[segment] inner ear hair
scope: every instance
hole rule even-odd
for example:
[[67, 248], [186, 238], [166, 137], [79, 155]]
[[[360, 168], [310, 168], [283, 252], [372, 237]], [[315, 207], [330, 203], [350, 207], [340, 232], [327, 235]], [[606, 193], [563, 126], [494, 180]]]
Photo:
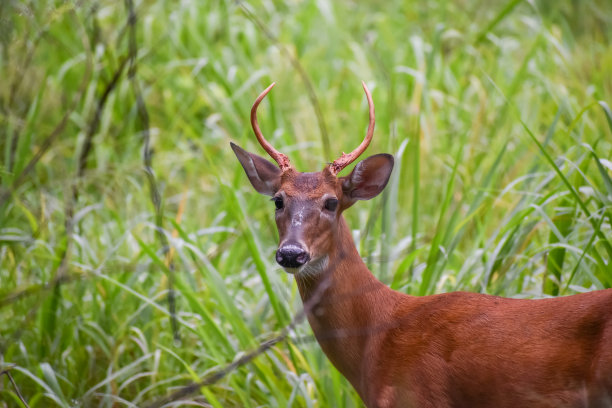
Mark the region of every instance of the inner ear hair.
[[388, 181], [392, 171], [394, 162], [393, 156], [386, 154], [377, 154], [359, 162], [352, 171], [351, 174], [343, 178], [342, 185], [343, 191], [346, 196], [352, 200], [368, 200], [378, 195], [385, 187]]

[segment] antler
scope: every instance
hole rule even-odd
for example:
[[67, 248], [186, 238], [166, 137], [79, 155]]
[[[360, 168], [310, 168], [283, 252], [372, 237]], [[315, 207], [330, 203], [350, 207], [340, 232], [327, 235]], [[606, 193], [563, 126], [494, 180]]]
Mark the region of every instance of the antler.
[[374, 132], [375, 120], [374, 104], [370, 92], [365, 84], [362, 80], [362, 84], [368, 101], [369, 109], [369, 123], [367, 133], [365, 138], [357, 148], [349, 154], [343, 152], [340, 158], [336, 159], [330, 166], [332, 174], [336, 175], [343, 169], [359, 157], [366, 149], [370, 143]]
[[251, 111], [251, 122], [253, 130], [259, 142], [264, 149], [278, 164], [282, 171], [289, 169], [291, 165], [287, 156], [277, 151], [264, 137], [259, 127], [257, 120], [257, 109], [260, 103], [275, 85], [274, 82], [269, 86], [258, 96], [253, 105]]

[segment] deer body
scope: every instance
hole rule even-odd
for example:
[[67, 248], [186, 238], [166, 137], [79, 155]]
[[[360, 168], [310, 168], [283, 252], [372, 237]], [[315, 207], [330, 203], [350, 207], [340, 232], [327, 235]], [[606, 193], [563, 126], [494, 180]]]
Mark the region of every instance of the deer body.
[[[408, 296], [392, 290], [377, 280], [353, 252], [357, 251], [345, 223], [341, 223], [338, 253], [331, 253], [328, 263], [337, 266], [332, 270], [324, 270], [315, 277], [295, 277], [303, 302], [307, 304], [320, 286], [324, 287], [320, 300], [310, 306], [307, 316], [318, 342], [335, 367], [348, 379], [369, 407], [612, 407], [612, 289], [565, 297], [535, 300], [511, 299], [473, 293], [459, 292], [422, 297]], [[338, 261], [333, 257], [342, 255], [343, 259]]]
[[511, 299], [479, 294], [460, 292], [421, 297], [413, 297], [392, 290], [375, 278], [360, 258], [342, 212], [359, 200], [367, 200], [379, 194], [385, 187], [393, 166], [393, 156], [382, 154], [372, 156], [358, 163], [349, 176], [337, 177], [337, 173], [363, 152], [372, 138], [374, 111], [370, 94], [364, 85], [370, 108], [370, 124], [366, 138], [357, 150], [342, 157], [318, 173], [301, 173], [292, 168], [286, 156], [278, 152], [263, 139], [256, 120], [256, 108], [271, 87], [265, 90], [256, 101], [251, 114], [254, 131], [260, 142], [280, 166], [231, 144], [253, 186], [260, 193], [272, 196], [276, 206], [276, 220], [280, 241], [276, 259], [287, 272], [294, 274], [310, 325], [320, 346], [333, 364], [350, 382], [368, 407], [416, 407], [420, 408], [483, 407], [612, 407], [612, 289], [559, 298], [535, 300]]

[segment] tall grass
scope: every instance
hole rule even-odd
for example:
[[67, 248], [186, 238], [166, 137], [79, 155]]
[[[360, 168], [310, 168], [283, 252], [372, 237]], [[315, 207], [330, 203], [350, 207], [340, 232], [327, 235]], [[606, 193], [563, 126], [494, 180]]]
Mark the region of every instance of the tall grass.
[[[367, 105], [359, 81], [369, 84], [377, 107], [377, 128], [369, 153], [390, 152], [396, 156], [396, 169], [383, 197], [354, 207], [346, 215], [363, 258], [380, 280], [405, 293], [421, 295], [461, 289], [515, 297], [558, 296], [612, 286], [612, 110], [612, 4], [608, 1], [459, 1], [313, 2], [139, 1], [8, 1], [0, 2], [0, 370], [11, 375], [29, 406], [145, 406], [193, 381], [204, 380], [282, 332], [302, 306], [293, 281], [273, 262], [277, 236], [270, 203], [253, 191], [229, 147], [229, 140], [262, 155], [249, 129], [248, 114], [255, 96], [273, 80], [278, 84], [260, 108], [260, 127], [301, 171], [314, 171], [360, 142], [367, 126]], [[324, 357], [305, 322], [300, 321], [279, 344], [172, 406], [200, 403], [212, 407], [298, 406], [303, 407], [360, 407], [359, 397]], [[0, 376], [0, 407], [23, 404], [7, 375]], [[135, 20], [127, 18], [133, 5]]]

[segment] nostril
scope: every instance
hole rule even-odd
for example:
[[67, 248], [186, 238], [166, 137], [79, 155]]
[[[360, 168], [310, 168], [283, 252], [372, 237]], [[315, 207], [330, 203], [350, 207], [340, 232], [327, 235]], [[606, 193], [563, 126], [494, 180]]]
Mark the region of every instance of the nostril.
[[276, 255], [276, 259], [279, 264], [284, 267], [291, 268], [296, 268], [302, 266], [309, 261], [310, 257], [307, 251], [299, 246], [293, 245], [286, 245], [278, 249]]
[[300, 254], [296, 257], [296, 261], [301, 264], [305, 264], [309, 259], [310, 258], [308, 254], [304, 250], [304, 252]]

